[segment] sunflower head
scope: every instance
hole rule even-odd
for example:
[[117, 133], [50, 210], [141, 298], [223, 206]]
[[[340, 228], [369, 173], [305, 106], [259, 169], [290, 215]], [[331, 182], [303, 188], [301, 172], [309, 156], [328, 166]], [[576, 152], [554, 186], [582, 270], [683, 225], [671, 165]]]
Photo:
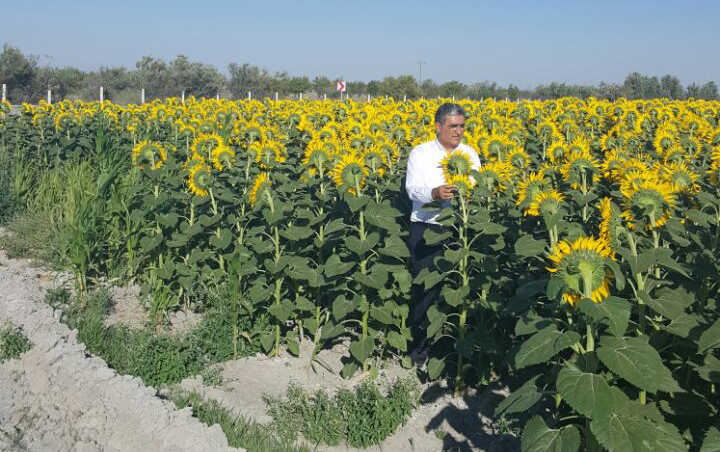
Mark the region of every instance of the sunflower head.
[[528, 175], [518, 183], [517, 190], [518, 198], [516, 201], [516, 205], [525, 209], [531, 203], [536, 194], [543, 191], [548, 191], [552, 189], [552, 184], [549, 179], [546, 178], [544, 172], [533, 173], [528, 174]]
[[249, 193], [249, 198], [251, 207], [260, 206], [264, 201], [264, 194], [266, 190], [270, 190], [271, 184], [268, 173], [266, 172], [260, 172], [256, 177]]
[[570, 155], [567, 161], [563, 166], [561, 172], [566, 182], [570, 183], [571, 187], [575, 189], [581, 189], [583, 182], [588, 186], [592, 184], [594, 177], [598, 172], [600, 168], [599, 162], [588, 152], [584, 152]]
[[203, 197], [208, 195], [212, 176], [211, 173], [211, 167], [202, 161], [197, 160], [189, 167], [188, 176], [188, 186], [190, 190], [194, 195]]
[[714, 149], [711, 155], [711, 163], [710, 167], [708, 171], [711, 183], [717, 186], [720, 186], [720, 146]]
[[671, 211], [676, 205], [675, 189], [670, 183], [660, 180], [655, 173], [648, 173], [642, 174], [633, 172], [632, 174], [626, 174], [625, 179], [621, 185], [620, 190], [624, 198], [622, 216], [628, 223], [628, 228], [643, 227], [650, 230], [660, 227], [666, 223], [670, 216]]
[[228, 146], [223, 144], [223, 145], [214, 148], [211, 152], [211, 158], [213, 165], [217, 170], [221, 171], [226, 168], [231, 168], [235, 159], [235, 151]]
[[619, 230], [622, 226], [620, 219], [621, 212], [619, 208], [613, 203], [609, 197], [606, 197], [601, 199], [598, 206], [602, 219], [600, 225], [600, 238], [606, 241], [612, 250], [616, 250], [618, 248], [619, 240]]
[[609, 284], [612, 273], [608, 266], [608, 260], [613, 260], [613, 253], [609, 245], [605, 240], [592, 237], [581, 237], [572, 242], [560, 241], [552, 248], [549, 258], [553, 266], [546, 269], [557, 277], [561, 279], [564, 285], [562, 300], [567, 303], [573, 305], [583, 298], [587, 298], [596, 303], [600, 302], [609, 296]]
[[477, 183], [471, 177], [461, 174], [451, 176], [447, 181], [446, 179], [447, 184], [455, 187], [459, 195], [467, 197], [471, 196], [473, 189]]
[[349, 153], [342, 156], [334, 166], [331, 172], [331, 176], [337, 187], [342, 192], [346, 192], [354, 196], [360, 196], [362, 188], [364, 187], [369, 171], [365, 166], [363, 157], [354, 153]]
[[457, 150], [447, 154], [445, 158], [441, 162], [442, 171], [445, 178], [446, 182], [453, 176], [458, 175], [468, 175], [472, 167], [472, 164], [469, 156], [464, 152], [460, 150]]
[[493, 161], [484, 165], [479, 168], [476, 183], [477, 185], [482, 187], [491, 193], [502, 192], [506, 189], [511, 180], [514, 169], [508, 162], [498, 161]]
[[365, 166], [370, 170], [371, 174], [376, 174], [380, 177], [384, 176], [387, 166], [387, 156], [378, 149], [369, 149], [363, 153], [363, 158]]
[[156, 169], [162, 166], [165, 160], [167, 160], [167, 152], [161, 144], [159, 143], [147, 140], [143, 140], [135, 145], [132, 156], [133, 163], [142, 167], [147, 164], [151, 169]]
[[534, 216], [551, 216], [557, 213], [563, 205], [564, 197], [560, 192], [554, 189], [549, 190], [544, 190], [536, 192], [529, 205], [525, 211], [525, 215]]
[[681, 192], [687, 194], [697, 193], [700, 189], [699, 185], [697, 183], [698, 176], [693, 170], [689, 168], [685, 162], [676, 162], [671, 163], [660, 166], [658, 169], [660, 176], [663, 180], [670, 183], [676, 192]]

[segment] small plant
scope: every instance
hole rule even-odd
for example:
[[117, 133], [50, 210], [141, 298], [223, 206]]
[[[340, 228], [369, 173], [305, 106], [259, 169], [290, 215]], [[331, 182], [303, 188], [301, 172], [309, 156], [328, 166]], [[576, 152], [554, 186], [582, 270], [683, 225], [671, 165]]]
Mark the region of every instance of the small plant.
[[54, 309], [64, 306], [69, 304], [71, 296], [70, 292], [66, 288], [60, 287], [62, 288], [49, 289], [44, 298], [45, 302]]
[[228, 409], [222, 406], [215, 400], [204, 400], [198, 392], [190, 392], [174, 389], [166, 396], [180, 409], [191, 406], [194, 416], [207, 425], [218, 424], [224, 432], [231, 447], [243, 447], [249, 452], [309, 452], [308, 448], [301, 445], [294, 445], [292, 440], [288, 440], [277, 436], [270, 427], [231, 413]]
[[201, 374], [202, 380], [205, 385], [210, 386], [220, 386], [223, 382], [222, 369], [218, 366], [211, 366], [205, 368]]
[[366, 380], [353, 390], [342, 390], [332, 399], [322, 390], [311, 395], [295, 384], [289, 385], [286, 398], [267, 398], [269, 405], [269, 412], [280, 435], [288, 439], [294, 439], [299, 432], [309, 441], [316, 445], [322, 444], [334, 446], [344, 441], [353, 447], [364, 448], [377, 444], [393, 434], [397, 428], [405, 422], [413, 409], [416, 398], [415, 383], [410, 380], [399, 380], [389, 388], [387, 395], [383, 395], [372, 381]]
[[21, 354], [31, 349], [31, 343], [23, 334], [21, 330], [8, 322], [6, 322], [0, 329], [0, 362], [4, 362], [5, 360], [18, 358]]

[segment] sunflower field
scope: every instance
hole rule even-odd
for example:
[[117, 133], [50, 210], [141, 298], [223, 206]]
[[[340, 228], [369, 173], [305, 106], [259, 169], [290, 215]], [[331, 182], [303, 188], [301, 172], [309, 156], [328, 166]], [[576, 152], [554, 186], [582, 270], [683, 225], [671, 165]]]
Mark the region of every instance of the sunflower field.
[[[139, 283], [153, 320], [160, 325], [168, 312], [181, 307], [196, 310], [205, 293], [222, 293], [234, 316], [267, 320], [272, 328], [257, 339], [236, 328], [228, 341], [258, 340], [268, 354], [300, 353], [300, 341], [311, 341], [313, 354], [342, 340], [350, 343], [343, 376], [374, 371], [394, 357], [409, 365], [409, 304], [411, 285], [442, 286], [440, 297], [427, 313], [427, 335], [431, 343], [426, 372], [430, 379], [448, 379], [457, 393], [500, 380], [512, 389], [494, 413], [522, 427], [522, 451], [720, 451], [720, 293], [720, 102], [652, 100], [615, 102], [566, 98], [548, 101], [460, 101], [466, 112], [465, 141], [478, 151], [483, 166], [475, 172], [464, 153], [451, 154], [442, 163], [447, 182], [459, 188], [452, 207], [440, 212], [444, 229], [426, 231], [426, 242], [445, 245], [434, 270], [411, 277], [407, 240], [410, 204], [404, 189], [405, 165], [411, 148], [434, 137], [433, 115], [442, 100], [353, 102], [166, 99], [139, 106], [73, 102], [23, 106], [22, 115], [11, 117], [5, 104], [0, 115], [0, 151], [11, 157], [13, 190], [22, 203], [63, 205], [58, 255], [74, 275], [80, 293], [101, 276]], [[64, 198], [49, 190], [41, 174], [70, 163]]]

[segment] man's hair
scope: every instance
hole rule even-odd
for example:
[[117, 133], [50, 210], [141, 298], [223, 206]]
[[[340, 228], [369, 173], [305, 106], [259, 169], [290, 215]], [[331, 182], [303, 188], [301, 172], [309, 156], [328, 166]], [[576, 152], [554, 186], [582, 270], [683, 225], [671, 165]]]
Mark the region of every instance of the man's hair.
[[435, 114], [435, 122], [438, 123], [444, 124], [445, 117], [449, 115], [461, 115], [465, 116], [465, 111], [463, 107], [457, 104], [445, 102], [437, 110]]

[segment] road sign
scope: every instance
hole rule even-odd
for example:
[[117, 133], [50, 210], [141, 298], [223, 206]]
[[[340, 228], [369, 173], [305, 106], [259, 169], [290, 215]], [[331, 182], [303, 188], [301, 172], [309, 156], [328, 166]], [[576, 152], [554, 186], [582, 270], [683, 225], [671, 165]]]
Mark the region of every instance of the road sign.
[[342, 92], [340, 93], [346, 92], [346, 85], [345, 81], [341, 80], [340, 79], [337, 83], [336, 88], [337, 91]]

